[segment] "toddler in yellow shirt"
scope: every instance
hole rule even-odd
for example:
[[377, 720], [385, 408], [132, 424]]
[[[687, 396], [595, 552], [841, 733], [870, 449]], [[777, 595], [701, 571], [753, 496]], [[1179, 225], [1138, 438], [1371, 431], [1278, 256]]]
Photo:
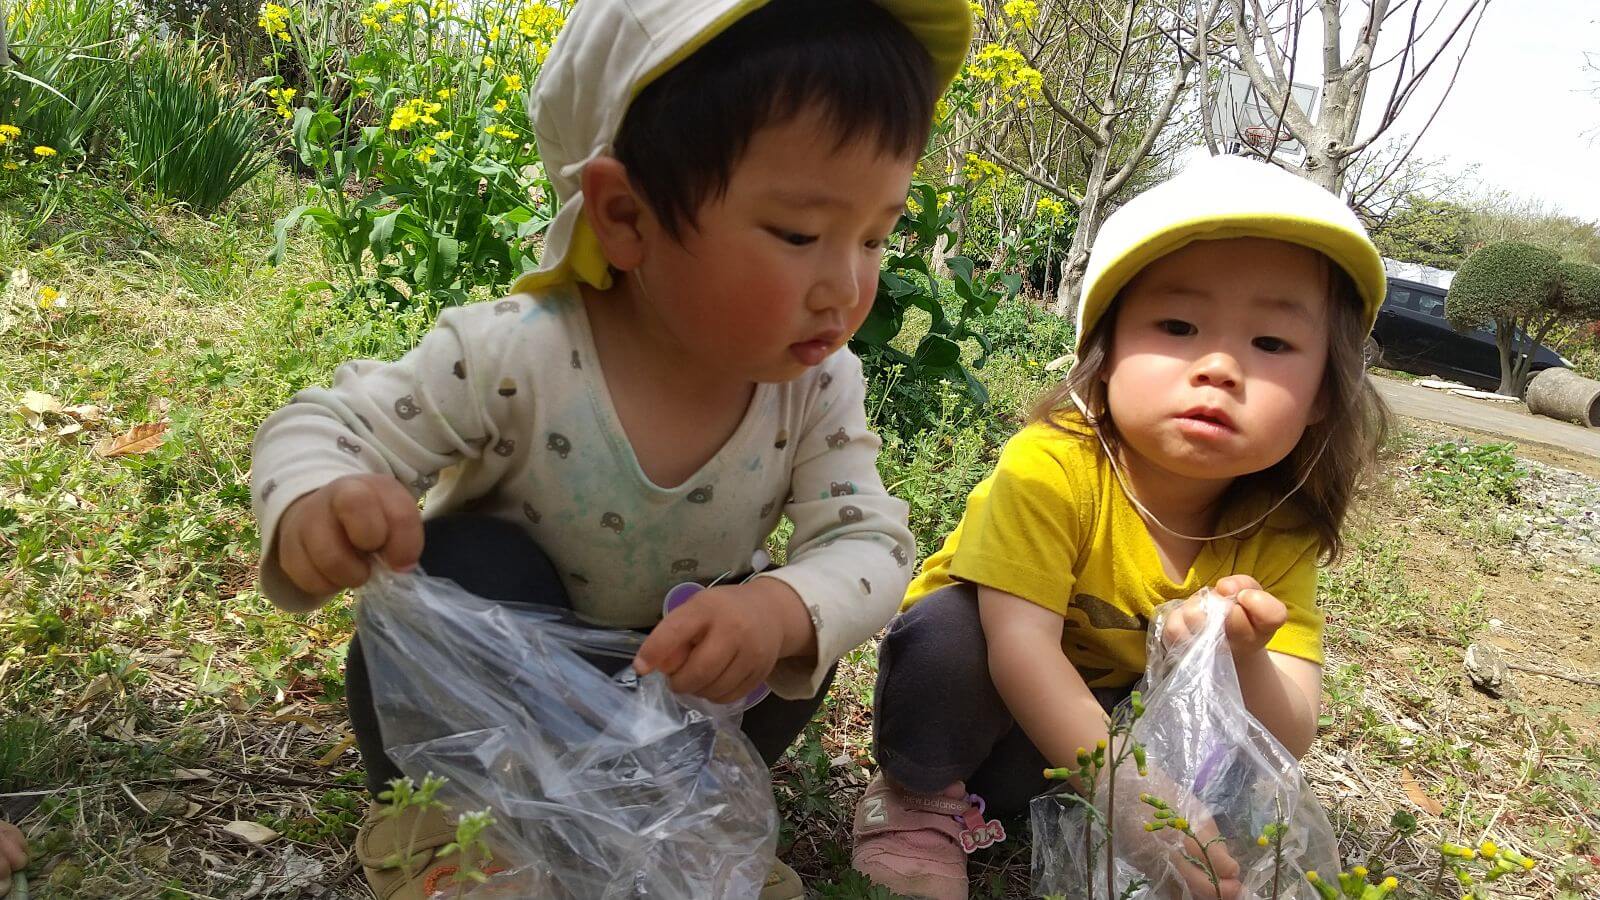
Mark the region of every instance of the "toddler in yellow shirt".
[[[1018, 812], [1047, 787], [1041, 769], [1076, 766], [1077, 749], [1107, 738], [1107, 710], [1127, 694], [1145, 669], [1146, 633], [1156, 607], [1208, 587], [1236, 598], [1226, 629], [1247, 707], [1293, 754], [1302, 755], [1315, 735], [1320, 696], [1322, 617], [1314, 603], [1318, 565], [1339, 552], [1341, 526], [1359, 478], [1380, 444], [1388, 414], [1364, 374], [1363, 347], [1387, 287], [1381, 258], [1356, 216], [1338, 198], [1281, 169], [1229, 156], [1203, 161], [1134, 199], [1105, 221], [1091, 254], [1077, 317], [1078, 358], [1063, 384], [1040, 402], [1027, 426], [1008, 442], [992, 475], [972, 491], [963, 520], [913, 582], [881, 648], [873, 728], [880, 771], [855, 814], [854, 865], [875, 881], [906, 895], [965, 899], [967, 835], [998, 836], [984, 818]], [[1217, 864], [1224, 896], [1238, 893], [1237, 865], [1225, 858]], [[1196, 896], [1213, 892], [1197, 869]], [[1187, 620], [1174, 615], [1169, 640]]]

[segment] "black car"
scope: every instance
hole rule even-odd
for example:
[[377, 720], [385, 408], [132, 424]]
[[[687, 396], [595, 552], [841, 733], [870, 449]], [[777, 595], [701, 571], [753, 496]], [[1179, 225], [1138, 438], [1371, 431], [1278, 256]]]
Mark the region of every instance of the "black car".
[[[1390, 276], [1387, 295], [1380, 311], [1366, 352], [1369, 364], [1416, 373], [1439, 376], [1485, 390], [1494, 390], [1500, 385], [1500, 363], [1494, 324], [1470, 329], [1459, 329], [1445, 318], [1446, 288]], [[1532, 371], [1570, 365], [1562, 357], [1540, 344], [1533, 357]], [[1525, 345], [1527, 338], [1519, 333], [1519, 345]]]

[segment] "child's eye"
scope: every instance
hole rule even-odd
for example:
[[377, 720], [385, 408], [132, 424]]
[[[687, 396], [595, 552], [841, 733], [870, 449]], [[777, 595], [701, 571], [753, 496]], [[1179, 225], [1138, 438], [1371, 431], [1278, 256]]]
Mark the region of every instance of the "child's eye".
[[792, 232], [778, 228], [770, 228], [769, 231], [775, 236], [787, 243], [794, 246], [805, 246], [814, 242], [818, 239], [816, 235], [811, 235]]
[[1190, 323], [1180, 320], [1169, 319], [1158, 322], [1158, 327], [1164, 332], [1173, 336], [1190, 336], [1197, 333], [1195, 326]]
[[1257, 338], [1252, 342], [1255, 347], [1268, 353], [1281, 353], [1291, 349], [1290, 344], [1282, 339], [1275, 337], [1266, 336]]
[[882, 249], [889, 240], [891, 238], [887, 237], [868, 240], [865, 245], [869, 249], [875, 250]]

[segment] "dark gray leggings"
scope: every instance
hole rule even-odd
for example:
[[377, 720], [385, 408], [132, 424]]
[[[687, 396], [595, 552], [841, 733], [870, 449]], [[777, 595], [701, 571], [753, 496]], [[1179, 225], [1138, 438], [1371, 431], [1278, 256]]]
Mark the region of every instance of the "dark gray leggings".
[[[1042, 778], [1048, 762], [1011, 716], [989, 676], [986, 642], [979, 617], [976, 586], [958, 583], [927, 596], [893, 620], [880, 647], [873, 722], [876, 759], [888, 777], [914, 791], [933, 792], [963, 780], [969, 792], [982, 796], [991, 815], [1010, 816], [1026, 810], [1029, 799], [1060, 785]], [[1096, 699], [1109, 711], [1129, 690], [1095, 690]]]
[[[553, 564], [525, 530], [516, 524], [486, 515], [456, 515], [427, 520], [421, 566], [429, 575], [451, 579], [470, 592], [484, 598], [507, 604], [532, 603], [570, 609], [570, 602]], [[385, 754], [358, 633], [350, 640], [346, 665], [346, 699], [357, 743], [365, 765], [368, 790], [375, 796], [387, 789], [388, 782], [403, 775]], [[790, 700], [771, 695], [743, 715], [742, 728], [769, 767], [773, 765], [805, 727], [829, 690], [835, 672], [831, 668], [815, 697]]]

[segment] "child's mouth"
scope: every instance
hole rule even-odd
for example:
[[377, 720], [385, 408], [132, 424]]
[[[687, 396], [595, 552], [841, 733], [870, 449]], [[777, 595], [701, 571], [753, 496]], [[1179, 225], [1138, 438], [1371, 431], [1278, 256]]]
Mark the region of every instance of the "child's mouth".
[[1231, 418], [1223, 411], [1206, 408], [1188, 410], [1176, 418], [1185, 433], [1201, 437], [1219, 437], [1233, 435], [1237, 430]]
[[803, 365], [809, 367], [818, 365], [831, 353], [834, 346], [834, 341], [820, 338], [791, 344], [789, 350], [793, 358]]

